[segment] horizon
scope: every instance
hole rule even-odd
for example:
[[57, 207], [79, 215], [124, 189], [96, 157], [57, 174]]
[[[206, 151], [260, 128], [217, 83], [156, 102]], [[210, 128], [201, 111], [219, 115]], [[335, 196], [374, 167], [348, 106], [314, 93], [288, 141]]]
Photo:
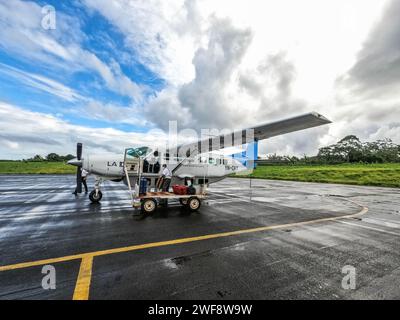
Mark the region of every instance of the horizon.
[[[361, 144], [365, 144], [372, 143], [380, 141], [388, 141], [388, 140], [392, 142], [400, 148], [400, 144], [397, 144], [389, 138], [385, 138], [379, 139], [372, 141], [362, 141], [356, 136], [350, 134], [340, 139], [335, 143], [328, 145], [322, 146], [319, 148], [317, 153], [313, 155], [311, 154], [293, 155], [295, 154], [282, 154], [272, 153], [258, 154], [258, 158], [271, 156], [288, 157], [296, 157], [301, 159], [305, 157], [316, 157], [320, 149], [339, 144], [343, 140], [349, 137], [353, 136], [359, 140]], [[55, 152], [50, 152], [47, 154], [36, 154], [29, 158], [15, 159], [0, 159], [0, 161], [32, 161], [34, 157], [39, 156], [43, 158], [42, 161], [53, 161], [51, 160], [47, 160], [46, 157], [51, 154], [56, 154], [57, 156], [64, 157], [72, 156], [75, 157], [75, 155], [71, 153], [67, 154], [59, 154]], [[233, 152], [229, 153], [223, 153], [227, 155], [240, 152], [244, 150], [242, 149], [244, 148], [232, 147], [227, 148]], [[111, 152], [105, 153], [103, 154], [112, 154]]]

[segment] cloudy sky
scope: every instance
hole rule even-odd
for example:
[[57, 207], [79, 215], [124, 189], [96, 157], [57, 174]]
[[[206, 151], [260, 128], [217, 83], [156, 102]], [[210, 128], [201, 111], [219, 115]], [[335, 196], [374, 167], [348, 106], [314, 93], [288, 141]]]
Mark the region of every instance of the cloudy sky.
[[[127, 146], [151, 144], [164, 138], [159, 131], [168, 129], [168, 120], [177, 120], [179, 128], [224, 128], [233, 129], [276, 120], [316, 110], [335, 122], [331, 125], [274, 138], [261, 143], [261, 153], [297, 154], [316, 154], [318, 147], [335, 142], [348, 134], [355, 134], [365, 141], [388, 137], [400, 144], [400, 0], [272, 0], [268, 1], [202, 0], [102, 0], [40, 1], [0, 0], [0, 159], [17, 159], [53, 152], [64, 154], [74, 152], [76, 141], [83, 142], [87, 152], [120, 152]], [[52, 26], [47, 5], [55, 7], [55, 30]]]

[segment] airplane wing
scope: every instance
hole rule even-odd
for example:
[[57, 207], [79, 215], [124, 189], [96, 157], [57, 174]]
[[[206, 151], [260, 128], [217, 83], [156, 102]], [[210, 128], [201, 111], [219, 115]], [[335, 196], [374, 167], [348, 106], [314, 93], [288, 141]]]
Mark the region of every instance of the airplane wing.
[[276, 136], [288, 133], [315, 127], [331, 123], [331, 121], [316, 112], [312, 112], [306, 114], [274, 122], [263, 124], [248, 128], [217, 136], [213, 136], [209, 138], [185, 144], [180, 145], [174, 151], [181, 155], [189, 157], [199, 153], [209, 152], [222, 149], [226, 147], [238, 146], [255, 141], [266, 139]]

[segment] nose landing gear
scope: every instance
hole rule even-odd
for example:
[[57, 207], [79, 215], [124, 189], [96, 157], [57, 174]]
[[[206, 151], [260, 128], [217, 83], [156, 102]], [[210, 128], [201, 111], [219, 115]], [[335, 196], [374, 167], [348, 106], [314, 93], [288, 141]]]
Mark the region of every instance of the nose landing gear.
[[96, 177], [95, 184], [95, 189], [90, 192], [89, 197], [89, 198], [92, 203], [99, 203], [102, 198], [102, 193], [100, 189], [100, 186], [102, 182], [102, 178], [100, 178]]
[[100, 201], [102, 198], [102, 192], [99, 190], [92, 190], [89, 195], [89, 198], [92, 203], [96, 203], [100, 202]]

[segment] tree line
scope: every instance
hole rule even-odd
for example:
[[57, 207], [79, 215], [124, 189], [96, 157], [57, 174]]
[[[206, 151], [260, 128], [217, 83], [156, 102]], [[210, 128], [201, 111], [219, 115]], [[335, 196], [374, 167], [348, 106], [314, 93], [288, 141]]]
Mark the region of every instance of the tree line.
[[[259, 160], [260, 164], [265, 163], [310, 164], [330, 164], [353, 163], [387, 163], [400, 162], [400, 145], [395, 144], [392, 140], [387, 138], [371, 142], [361, 142], [359, 138], [354, 135], [348, 135], [335, 144], [320, 148], [316, 156], [310, 156], [304, 155], [303, 157], [289, 156], [283, 156], [274, 154], [268, 156], [266, 160]], [[31, 158], [22, 160], [25, 161], [42, 162], [40, 161], [60, 162], [67, 161], [76, 157], [70, 154], [63, 156], [55, 153], [51, 153], [46, 156], [36, 155]]]
[[269, 155], [265, 161], [261, 160], [259, 164], [266, 163], [309, 164], [330, 164], [353, 163], [389, 163], [400, 162], [400, 145], [395, 144], [391, 139], [383, 139], [372, 142], [361, 142], [359, 138], [354, 135], [348, 135], [335, 144], [320, 148], [318, 154], [315, 156], [310, 156], [304, 155], [303, 157], [289, 156]]
[[44, 157], [40, 155], [35, 155], [34, 157], [26, 159], [21, 160], [23, 161], [36, 162], [48, 161], [49, 162], [63, 162], [68, 161], [74, 158], [75, 158], [75, 156], [70, 154], [63, 156], [64, 155], [59, 155], [56, 153], [49, 153], [48, 155]]

